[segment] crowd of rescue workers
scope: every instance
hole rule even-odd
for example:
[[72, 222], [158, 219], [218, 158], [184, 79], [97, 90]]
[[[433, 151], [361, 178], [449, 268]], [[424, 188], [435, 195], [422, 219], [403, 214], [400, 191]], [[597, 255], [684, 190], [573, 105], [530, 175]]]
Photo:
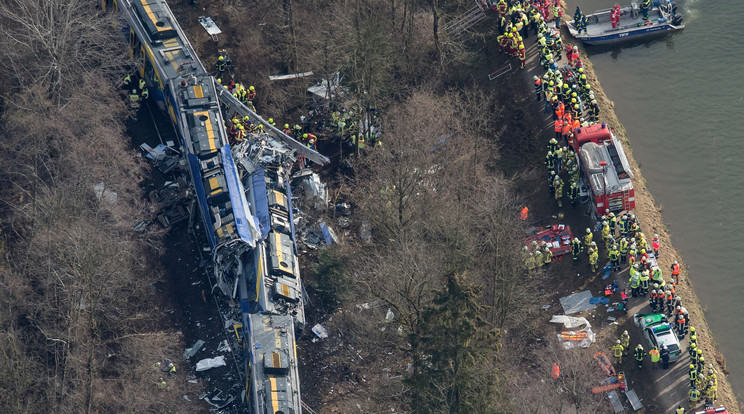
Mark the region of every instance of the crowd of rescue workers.
[[[496, 16], [499, 34], [497, 38], [499, 49], [508, 55], [519, 59], [521, 68], [526, 66], [526, 51], [524, 41], [532, 32], [535, 37], [540, 63], [545, 72], [542, 76], [533, 76], [536, 102], [544, 102], [543, 111], [552, 113], [555, 135], [549, 139], [545, 160], [550, 190], [559, 208], [563, 207], [564, 176], [568, 183], [567, 197], [574, 207], [580, 196], [580, 174], [573, 148], [575, 135], [581, 127], [599, 122], [600, 109], [584, 70], [577, 46], [565, 45], [561, 38], [560, 24], [563, 13], [560, 0], [538, 0], [526, 1], [499, 0], [485, 3]], [[675, 288], [679, 282], [681, 268], [676, 260], [671, 266], [671, 279], [665, 280], [659, 267], [654, 265], [659, 255], [660, 243], [658, 234], [654, 234], [650, 244], [634, 214], [627, 212], [616, 215], [606, 209], [598, 227], [607, 256], [609, 271], [621, 271], [627, 267], [629, 274], [628, 289], [621, 289], [621, 303], [618, 308], [627, 311], [628, 297], [649, 297], [651, 312], [663, 314], [672, 323], [678, 338], [683, 339], [689, 332], [689, 344], [687, 350], [689, 357], [688, 373], [690, 382], [689, 396], [690, 407], [697, 407], [704, 397], [707, 406], [715, 402], [717, 390], [717, 371], [711, 363], [706, 364], [702, 350], [698, 348], [695, 328], [690, 325], [690, 316]], [[582, 241], [576, 236], [571, 243], [571, 251], [574, 264], [578, 263], [585, 251], [593, 274], [597, 272], [600, 260], [598, 248], [592, 228], [587, 228]], [[525, 263], [530, 270], [550, 264], [554, 259], [552, 251], [547, 243], [533, 241], [530, 246], [525, 246]], [[670, 355], [666, 346], [652, 348], [647, 353], [641, 343], [633, 347], [633, 355], [639, 369], [648, 355], [653, 368], [668, 368]], [[611, 349], [618, 366], [630, 351], [630, 335], [625, 330]], [[578, 6], [573, 17], [577, 30], [586, 32], [587, 17]], [[619, 9], [617, 4], [613, 8], [613, 26]], [[685, 408], [677, 407], [677, 413], [683, 413]]]
[[[481, 5], [491, 10], [497, 21], [499, 50], [519, 60], [522, 68], [526, 67], [526, 51], [524, 41], [531, 31], [537, 39], [535, 44], [539, 54], [539, 63], [545, 71], [543, 75], [533, 77], [536, 102], [544, 102], [543, 111], [552, 113], [555, 135], [549, 139], [545, 160], [550, 190], [559, 208], [563, 207], [564, 176], [568, 182], [567, 197], [574, 207], [580, 196], [580, 174], [573, 148], [574, 138], [579, 128], [599, 122], [600, 109], [584, 70], [577, 46], [565, 45], [561, 38], [560, 25], [563, 12], [560, 0], [481, 0]], [[671, 267], [671, 279], [665, 280], [659, 267], [652, 265], [659, 256], [659, 236], [655, 233], [650, 245], [633, 213], [614, 214], [608, 210], [602, 217], [598, 228], [607, 255], [609, 271], [620, 271], [627, 267], [630, 275], [628, 285], [631, 297], [649, 297], [651, 312], [664, 314], [673, 324], [678, 338], [683, 339], [689, 332], [689, 399], [691, 408], [697, 406], [702, 398], [710, 405], [716, 400], [717, 372], [712, 364], [706, 365], [702, 350], [698, 348], [695, 328], [690, 325], [690, 315], [675, 290], [680, 278], [680, 265], [675, 260]], [[360, 132], [357, 109], [340, 107], [328, 114], [330, 119], [323, 132], [362, 147], [380, 145], [379, 137], [372, 131]], [[221, 52], [216, 61], [216, 81], [255, 113], [256, 88], [232, 80], [223, 84], [222, 79], [232, 62]], [[600, 252], [591, 228], [587, 228], [582, 241], [577, 237], [570, 242], [574, 265], [580, 261], [582, 253], [586, 252], [592, 273], [598, 270]], [[247, 116], [239, 118], [235, 114], [225, 126], [231, 143], [240, 143], [250, 134], [263, 134], [263, 125]], [[525, 263], [530, 270], [553, 263], [553, 252], [546, 243], [533, 241], [530, 246], [525, 246]], [[128, 73], [123, 80], [123, 89], [129, 92], [130, 107], [135, 111], [150, 95], [144, 79], [135, 80]], [[317, 151], [318, 136], [310, 131], [309, 123], [303, 118], [302, 125], [285, 123], [280, 130]], [[625, 330], [611, 349], [618, 366], [631, 349], [630, 336]], [[669, 363], [669, 351], [662, 345], [661, 349], [654, 347], [648, 352], [653, 369], [660, 365], [666, 370]], [[578, 6], [573, 17], [578, 31], [586, 31], [587, 19]], [[641, 369], [647, 354], [639, 343], [632, 354]], [[620, 309], [627, 311], [628, 291], [622, 288]], [[266, 122], [276, 127], [274, 119], [269, 117]], [[679, 406], [676, 412], [685, 412]]]

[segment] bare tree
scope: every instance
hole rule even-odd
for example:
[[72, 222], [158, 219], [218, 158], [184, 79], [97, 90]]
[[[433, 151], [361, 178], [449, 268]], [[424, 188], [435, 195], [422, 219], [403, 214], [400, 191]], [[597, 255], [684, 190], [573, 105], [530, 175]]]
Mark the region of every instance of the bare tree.
[[0, 65], [9, 84], [27, 88], [33, 85], [40, 85], [48, 92], [55, 104], [62, 105], [69, 99], [71, 92], [83, 85], [83, 75], [95, 70], [106, 74], [110, 80], [118, 79], [123, 72], [125, 44], [117, 31], [113, 30], [115, 15], [106, 17], [100, 16], [90, 2], [85, 0], [7, 0], [0, 3], [0, 22], [4, 28], [4, 35], [0, 39]]

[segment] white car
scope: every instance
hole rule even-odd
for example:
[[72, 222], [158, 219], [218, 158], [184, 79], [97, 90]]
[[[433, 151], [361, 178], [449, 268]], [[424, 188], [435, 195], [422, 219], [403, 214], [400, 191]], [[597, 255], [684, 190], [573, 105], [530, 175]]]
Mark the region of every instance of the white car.
[[643, 335], [650, 347], [657, 347], [659, 350], [664, 344], [669, 352], [669, 362], [677, 361], [682, 355], [681, 347], [678, 338], [671, 325], [667, 320], [665, 315], [656, 313], [647, 315], [639, 314], [634, 315], [634, 319], [635, 325], [641, 327]]

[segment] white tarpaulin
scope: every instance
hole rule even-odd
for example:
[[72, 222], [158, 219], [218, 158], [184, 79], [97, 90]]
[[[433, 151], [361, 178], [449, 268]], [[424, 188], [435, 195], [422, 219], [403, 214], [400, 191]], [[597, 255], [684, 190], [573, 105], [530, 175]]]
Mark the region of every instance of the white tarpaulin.
[[559, 323], [563, 324], [566, 329], [571, 329], [578, 328], [583, 329], [590, 328], [591, 326], [587, 319], [583, 317], [579, 318], [565, 315], [553, 315], [551, 320], [548, 322], [555, 323]]
[[226, 365], [225, 361], [224, 356], [220, 356], [213, 358], [209, 358], [200, 360], [196, 365], [196, 371], [198, 372], [207, 370], [218, 367], [224, 366]]
[[566, 329], [571, 329], [568, 331], [563, 331], [557, 335], [559, 340], [565, 349], [576, 347], [586, 348], [596, 340], [595, 335], [591, 329], [591, 325], [586, 318], [579, 318], [563, 315], [554, 315], [550, 321], [552, 323], [562, 323]]

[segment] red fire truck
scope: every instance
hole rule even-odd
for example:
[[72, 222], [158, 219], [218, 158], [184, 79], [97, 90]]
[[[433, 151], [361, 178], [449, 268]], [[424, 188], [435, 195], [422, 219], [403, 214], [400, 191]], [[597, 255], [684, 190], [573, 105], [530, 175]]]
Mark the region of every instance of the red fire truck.
[[593, 202], [593, 208], [600, 216], [607, 210], [614, 212], [634, 210], [635, 206], [635, 200], [632, 182], [632, 172], [627, 158], [620, 142], [605, 124], [595, 124], [577, 129], [573, 146], [584, 174], [584, 188]]

